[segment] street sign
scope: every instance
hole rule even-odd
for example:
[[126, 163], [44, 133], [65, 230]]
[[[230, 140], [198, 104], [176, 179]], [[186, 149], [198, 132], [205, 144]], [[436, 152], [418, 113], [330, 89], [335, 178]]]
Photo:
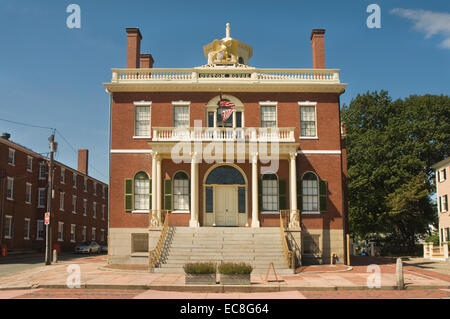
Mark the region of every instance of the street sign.
[[50, 213], [48, 212], [45, 213], [45, 217], [44, 221], [45, 225], [49, 225], [50, 221]]

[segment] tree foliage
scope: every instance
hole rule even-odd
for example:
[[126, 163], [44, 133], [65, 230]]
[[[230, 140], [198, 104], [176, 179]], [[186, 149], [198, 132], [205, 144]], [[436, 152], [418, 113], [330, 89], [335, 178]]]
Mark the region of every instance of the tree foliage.
[[[346, 127], [348, 157], [349, 193], [349, 220], [352, 234], [365, 239], [374, 233], [382, 233], [386, 235], [395, 235], [403, 241], [426, 231], [427, 227], [403, 227], [402, 230], [391, 226], [394, 221], [392, 213], [395, 206], [392, 201], [406, 195], [408, 184], [423, 173], [426, 177], [427, 183], [423, 185], [430, 194], [434, 191], [433, 172], [430, 166], [447, 157], [450, 152], [450, 97], [430, 95], [414, 96], [401, 100], [392, 101], [386, 91], [359, 94], [348, 106], [344, 105], [342, 113], [342, 120]], [[427, 226], [435, 221], [435, 215], [429, 213], [434, 207], [428, 195], [424, 200], [414, 203], [414, 197], [410, 197], [408, 209], [412, 209], [410, 205], [419, 205], [420, 209], [415, 210], [421, 217], [420, 222]], [[396, 221], [406, 219], [406, 214], [398, 214]], [[409, 184], [409, 191], [413, 190]], [[398, 193], [401, 189], [404, 193]]]

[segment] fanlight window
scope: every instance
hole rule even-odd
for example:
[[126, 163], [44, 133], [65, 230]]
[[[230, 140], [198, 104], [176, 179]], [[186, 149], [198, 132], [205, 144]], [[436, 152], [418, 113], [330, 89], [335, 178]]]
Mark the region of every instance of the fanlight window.
[[231, 185], [245, 185], [245, 180], [241, 173], [235, 168], [231, 166], [219, 166], [211, 171], [206, 180], [206, 184], [210, 184]]

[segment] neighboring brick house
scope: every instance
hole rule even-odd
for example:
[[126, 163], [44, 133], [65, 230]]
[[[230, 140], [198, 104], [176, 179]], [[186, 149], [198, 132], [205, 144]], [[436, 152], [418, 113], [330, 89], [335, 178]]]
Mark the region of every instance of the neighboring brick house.
[[[301, 211], [302, 243], [304, 260], [311, 258], [329, 264], [331, 254], [336, 254], [340, 262], [345, 261], [346, 207], [345, 192], [346, 158], [345, 141], [340, 122], [340, 96], [347, 86], [339, 81], [339, 69], [325, 69], [324, 29], [313, 29], [311, 36], [313, 55], [313, 69], [258, 69], [248, 65], [253, 52], [253, 47], [231, 38], [228, 26], [226, 37], [206, 45], [203, 49], [208, 65], [187, 69], [153, 69], [153, 56], [139, 53], [142, 37], [138, 28], [127, 28], [127, 69], [113, 69], [112, 81], [104, 85], [111, 96], [111, 116], [110, 177], [111, 196], [110, 209], [110, 263], [128, 263], [133, 252], [133, 234], [145, 234], [153, 222], [158, 223], [159, 210], [170, 210], [170, 224], [174, 226], [199, 227], [229, 226], [242, 227], [280, 227], [280, 210]], [[263, 144], [267, 146], [267, 154], [277, 154], [278, 167], [268, 167], [276, 161], [268, 162]], [[235, 106], [230, 117], [223, 116], [230, 104]], [[211, 143], [223, 146], [224, 154], [220, 155]], [[183, 158], [175, 159], [181, 153]]]
[[436, 185], [437, 201], [438, 211], [439, 225], [440, 243], [450, 241], [450, 215], [449, 208], [450, 186], [450, 157], [439, 162], [431, 167], [435, 170], [436, 178]]
[[[0, 139], [0, 172], [1, 176], [0, 201], [0, 233], [1, 243], [7, 246], [8, 251], [38, 250], [43, 251], [45, 247], [45, 236], [44, 215], [47, 204], [48, 167], [49, 159], [27, 148], [9, 140], [10, 135], [4, 133]], [[78, 170], [73, 169], [55, 160], [54, 179], [54, 198], [52, 204], [52, 243], [59, 245], [62, 251], [72, 250], [75, 245], [85, 241], [107, 242], [108, 222], [108, 185], [87, 175], [88, 171], [88, 150], [80, 150], [78, 156]]]

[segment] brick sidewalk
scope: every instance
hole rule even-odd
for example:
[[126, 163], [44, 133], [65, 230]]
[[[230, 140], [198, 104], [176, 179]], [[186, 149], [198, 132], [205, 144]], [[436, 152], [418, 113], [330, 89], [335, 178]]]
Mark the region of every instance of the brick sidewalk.
[[[232, 292], [247, 293], [251, 292], [258, 293], [281, 291], [293, 291], [350, 289], [355, 290], [367, 289], [367, 279], [374, 273], [367, 273], [367, 265], [353, 266], [352, 271], [336, 272], [330, 272], [343, 267], [329, 266], [321, 266], [320, 269], [324, 272], [314, 273], [305, 272], [293, 275], [280, 275], [282, 282], [264, 282], [264, 275], [252, 275], [252, 286], [225, 286], [221, 285], [207, 286], [185, 286], [183, 274], [170, 274], [141, 272], [135, 271], [131, 272], [113, 270], [107, 271], [99, 268], [106, 266], [106, 256], [100, 256], [81, 258], [76, 261], [81, 270], [81, 280], [83, 288], [126, 289], [146, 289], [186, 292], [186, 291], [211, 293]], [[24, 289], [33, 287], [48, 288], [62, 288], [67, 287], [66, 282], [69, 275], [66, 268], [72, 262], [68, 261], [49, 266], [42, 266], [12, 275], [0, 278], [0, 289]], [[450, 288], [450, 277], [436, 272], [412, 266], [405, 266], [405, 283], [408, 289], [417, 288]], [[395, 265], [383, 262], [380, 266], [381, 274], [381, 288], [388, 289], [395, 289]], [[310, 266], [309, 270], [315, 268]]]

